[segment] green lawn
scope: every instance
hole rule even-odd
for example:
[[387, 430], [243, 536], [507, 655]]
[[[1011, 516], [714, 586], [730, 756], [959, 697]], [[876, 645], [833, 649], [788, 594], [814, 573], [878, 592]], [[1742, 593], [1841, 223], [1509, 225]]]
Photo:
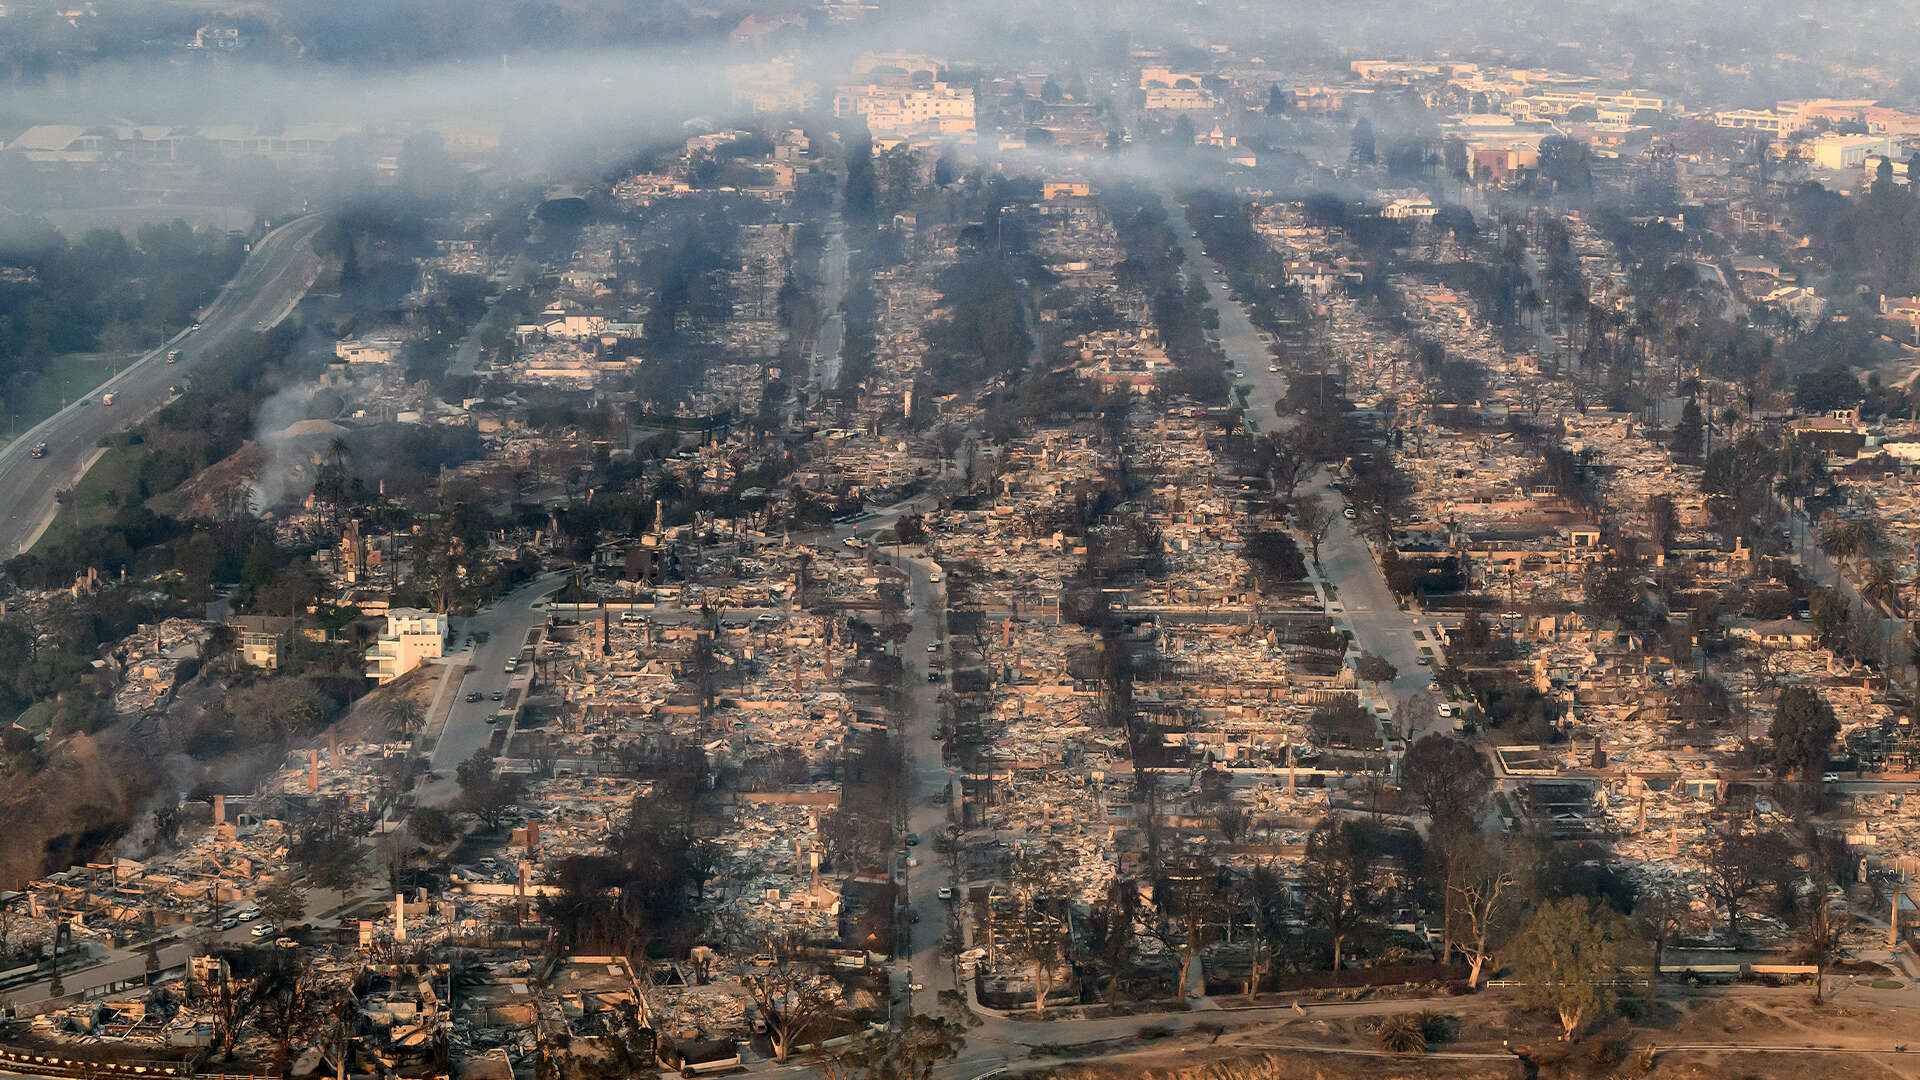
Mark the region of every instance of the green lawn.
[[88, 527], [106, 523], [114, 517], [120, 507], [107, 501], [108, 492], [118, 492], [124, 498], [133, 488], [136, 471], [144, 453], [144, 446], [109, 448], [99, 456], [59, 508], [53, 522], [34, 546], [34, 551], [43, 551], [62, 542], [66, 538]]
[[54, 359], [49, 369], [21, 394], [17, 402], [7, 402], [9, 414], [0, 421], [9, 425], [0, 435], [10, 439], [24, 433], [33, 426], [93, 389], [127, 364], [133, 357], [96, 353], [63, 355]]

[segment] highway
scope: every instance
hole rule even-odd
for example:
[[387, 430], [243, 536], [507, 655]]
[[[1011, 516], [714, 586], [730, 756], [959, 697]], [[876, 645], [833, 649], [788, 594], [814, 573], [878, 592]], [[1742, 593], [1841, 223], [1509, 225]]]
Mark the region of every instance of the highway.
[[[148, 416], [172, 398], [171, 388], [186, 379], [196, 365], [228, 345], [281, 320], [294, 309], [316, 276], [321, 262], [308, 243], [325, 221], [325, 215], [311, 214], [286, 223], [258, 241], [240, 270], [202, 314], [198, 330], [185, 330], [0, 450], [0, 558], [9, 558], [32, 547], [51, 522], [57, 509], [56, 493], [77, 484], [96, 456], [101, 439]], [[176, 364], [166, 364], [164, 355], [172, 349], [180, 353]], [[31, 457], [32, 446], [46, 444], [45, 457]], [[101, 404], [102, 395], [113, 393], [113, 405]]]

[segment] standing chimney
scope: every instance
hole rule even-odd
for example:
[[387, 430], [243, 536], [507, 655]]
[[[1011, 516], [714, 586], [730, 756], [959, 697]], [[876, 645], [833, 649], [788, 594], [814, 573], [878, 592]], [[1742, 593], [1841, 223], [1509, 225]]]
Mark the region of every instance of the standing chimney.
[[394, 899], [394, 941], [401, 942], [406, 941], [406, 932], [404, 908], [405, 904], [405, 893], [397, 892]]
[[318, 768], [318, 748], [310, 748], [310, 755], [308, 785], [308, 793], [317, 794], [319, 789]]
[[216, 793], [213, 797], [213, 823], [217, 826], [225, 823], [225, 795]]

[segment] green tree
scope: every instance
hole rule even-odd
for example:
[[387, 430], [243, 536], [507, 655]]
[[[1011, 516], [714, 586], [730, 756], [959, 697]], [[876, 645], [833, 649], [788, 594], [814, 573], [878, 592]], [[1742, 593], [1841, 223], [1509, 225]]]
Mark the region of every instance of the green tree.
[[506, 813], [514, 805], [518, 787], [500, 774], [486, 748], [480, 746], [467, 761], [461, 763], [456, 770], [456, 779], [460, 789], [459, 808], [473, 814], [490, 830], [497, 828]]
[[387, 703], [385, 710], [385, 719], [390, 729], [397, 734], [410, 738], [419, 731], [424, 719], [424, 714], [418, 702], [409, 695], [398, 694]]
[[1379, 683], [1392, 682], [1398, 675], [1397, 667], [1385, 658], [1370, 652], [1362, 654], [1355, 663], [1357, 677], [1365, 682]]
[[1555, 1014], [1563, 1026], [1563, 1039], [1569, 1041], [1612, 1009], [1617, 995], [1610, 984], [1628, 958], [1634, 934], [1624, 919], [1606, 906], [1583, 897], [1569, 897], [1547, 901], [1537, 909], [1512, 949], [1512, 958], [1520, 989], [1519, 999], [1525, 1006], [1545, 1009]]
[[1417, 739], [1408, 750], [1402, 764], [1403, 788], [1425, 810], [1436, 825], [1478, 826], [1491, 791], [1492, 773], [1485, 757], [1466, 741], [1445, 733], [1432, 733]]
[[1377, 160], [1376, 139], [1370, 119], [1363, 116], [1355, 123], [1351, 137], [1351, 157], [1354, 162], [1361, 165], [1373, 165]]
[[1675, 457], [1683, 461], [1692, 461], [1697, 459], [1704, 444], [1704, 423], [1701, 408], [1695, 399], [1690, 398], [1686, 401], [1672, 440], [1672, 451]]
[[1841, 726], [1834, 712], [1810, 686], [1795, 685], [1784, 688], [1780, 694], [1770, 732], [1773, 750], [1772, 766], [1776, 774], [1781, 776], [1798, 775], [1803, 781], [1816, 782], [1824, 771]]

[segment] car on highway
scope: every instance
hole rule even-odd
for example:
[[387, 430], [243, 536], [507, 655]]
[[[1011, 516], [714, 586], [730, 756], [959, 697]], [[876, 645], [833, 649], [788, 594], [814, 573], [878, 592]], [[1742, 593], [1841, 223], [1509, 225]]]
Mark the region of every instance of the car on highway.
[[195, 322], [189, 328], [190, 332], [198, 332], [201, 328], [201, 323]]
[[111, 406], [114, 402], [116, 398], [116, 393], [109, 392], [101, 395], [101, 404]]
[[468, 703], [476, 703], [483, 700], [483, 695], [477, 691], [471, 691], [465, 695], [464, 700]]
[[166, 363], [171, 364], [176, 363], [180, 355], [178, 350], [170, 350], [166, 355]]
[[44, 441], [33, 445], [30, 451], [30, 456], [36, 459], [45, 458], [47, 451], [47, 445]]

